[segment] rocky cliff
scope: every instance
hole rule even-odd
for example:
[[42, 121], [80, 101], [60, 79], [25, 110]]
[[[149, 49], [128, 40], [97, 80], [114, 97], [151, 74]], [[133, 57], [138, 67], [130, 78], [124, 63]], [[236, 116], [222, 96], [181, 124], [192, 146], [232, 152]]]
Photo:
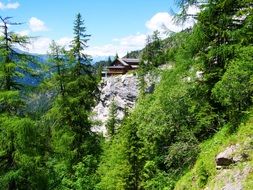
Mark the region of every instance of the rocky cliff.
[[106, 130], [105, 125], [108, 118], [110, 105], [111, 105], [113, 101], [114, 101], [117, 106], [117, 118], [121, 120], [124, 116], [124, 110], [126, 109], [130, 109], [134, 107], [138, 94], [138, 83], [137, 76], [133, 74], [127, 74], [125, 75], [121, 75], [112, 77], [104, 78], [101, 83], [100, 86], [100, 100], [96, 107], [93, 109], [94, 115], [93, 119], [98, 121], [100, 122], [97, 126], [93, 128], [93, 130], [99, 132], [103, 132], [104, 136], [106, 134]]
[[[99, 87], [100, 93], [100, 99], [97, 105], [94, 107], [93, 112], [94, 113], [93, 118], [94, 121], [98, 121], [98, 123], [94, 128], [93, 126], [93, 131], [97, 132], [101, 132], [106, 136], [106, 130], [105, 125], [109, 115], [109, 108], [113, 101], [114, 101], [117, 107], [117, 119], [122, 120], [124, 116], [125, 110], [131, 110], [135, 105], [139, 92], [139, 84], [138, 76], [134, 73], [129, 74], [114, 76], [103, 78], [101, 83]], [[155, 69], [151, 72], [147, 73], [144, 77], [145, 85], [145, 90], [144, 88], [145, 93], [153, 93], [156, 85], [160, 82], [161, 76], [162, 71], [172, 69], [172, 64], [164, 64]]]

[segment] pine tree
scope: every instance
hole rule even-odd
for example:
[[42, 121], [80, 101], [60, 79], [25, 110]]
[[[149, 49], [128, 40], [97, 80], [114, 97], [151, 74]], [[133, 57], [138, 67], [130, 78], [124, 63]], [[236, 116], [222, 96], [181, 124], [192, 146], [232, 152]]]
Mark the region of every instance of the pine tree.
[[15, 90], [20, 89], [24, 85], [18, 80], [21, 79], [25, 74], [29, 74], [31, 75], [33, 74], [31, 69], [29, 69], [28, 64], [28, 60], [32, 58], [28, 56], [28, 55], [16, 52], [17, 51], [13, 48], [16, 46], [24, 46], [29, 43], [29, 38], [25, 36], [21, 36], [11, 31], [9, 31], [9, 26], [14, 25], [20, 25], [21, 23], [10, 22], [11, 17], [8, 17], [4, 18], [0, 17], [2, 23], [0, 26], [3, 30], [3, 36], [2, 36], [0, 41], [1, 55], [1, 63], [2, 61], [0, 76], [1, 82], [0, 84], [1, 88], [8, 90]]
[[45, 173], [42, 163], [42, 146], [39, 141], [41, 137], [34, 121], [29, 118], [24, 116], [25, 111], [24, 109], [25, 103], [20, 94], [20, 89], [22, 89], [24, 85], [20, 80], [25, 74], [31, 74], [32, 69], [28, 67], [28, 55], [17, 53], [14, 48], [17, 45], [25, 46], [28, 42], [28, 37], [20, 36], [13, 32], [9, 32], [9, 25], [18, 25], [21, 23], [14, 23], [10, 21], [10, 17], [4, 18], [0, 17], [1, 21], [2, 21], [1, 28], [3, 28], [3, 35], [0, 41], [0, 119], [0, 180], [1, 188], [13, 190], [18, 189], [33, 189], [37, 187], [44, 190], [47, 186], [47, 182]]
[[74, 25], [74, 39], [72, 42], [72, 48], [70, 52], [73, 57], [72, 61], [74, 66], [70, 73], [69, 80], [67, 83], [66, 92], [68, 93], [68, 97], [67, 101], [68, 103], [67, 107], [71, 108], [67, 118], [73, 118], [67, 120], [68, 125], [76, 132], [79, 137], [80, 143], [85, 139], [84, 137], [90, 133], [91, 123], [89, 119], [89, 115], [91, 110], [95, 103], [95, 98], [97, 95], [97, 86], [88, 55], [84, 54], [84, 50], [88, 47], [87, 43], [89, 35], [86, 34], [86, 29], [84, 26], [84, 22], [81, 17], [80, 13], [78, 13]]
[[115, 60], [119, 58], [118, 54], [117, 52], [114, 58], [114, 60]]
[[111, 66], [112, 62], [110, 55], [108, 58], [107, 65], [107, 66]]
[[142, 59], [145, 64], [143, 65], [144, 69], [148, 70], [152, 70], [153, 67], [156, 67], [162, 64], [164, 64], [162, 48], [163, 47], [162, 44], [161, 40], [159, 36], [160, 35], [158, 31], [156, 31], [151, 35], [153, 36], [148, 36], [146, 40], [146, 46], [143, 52]]
[[106, 123], [107, 135], [108, 133], [109, 137], [113, 137], [115, 135], [116, 131], [116, 127], [119, 121], [118, 122], [117, 115], [117, 106], [115, 102], [116, 101], [113, 101], [110, 106], [109, 111], [109, 117]]
[[51, 110], [47, 114], [47, 123], [52, 123], [51, 130], [53, 153], [48, 163], [51, 167], [52, 175], [57, 177], [55, 180], [51, 182], [51, 186], [57, 186], [57, 188], [86, 189], [93, 189], [96, 179], [95, 171], [97, 166], [98, 153], [100, 149], [99, 144], [99, 137], [91, 131], [92, 121], [90, 120], [91, 110], [95, 104], [97, 93], [97, 82], [95, 74], [91, 68], [89, 56], [84, 53], [85, 49], [89, 46], [87, 44], [89, 35], [86, 34], [86, 29], [84, 26], [84, 22], [80, 14], [78, 14], [74, 23], [74, 38], [71, 45], [71, 50], [67, 53], [65, 58], [68, 63], [66, 72], [65, 72], [62, 80], [63, 84], [64, 94], [57, 97]]
[[59, 90], [58, 90], [61, 95], [64, 96], [65, 92], [65, 85], [64, 81], [66, 73], [67, 68], [66, 67], [66, 63], [64, 62], [67, 62], [64, 48], [61, 47], [53, 40], [51, 44], [50, 45], [50, 49], [51, 51], [49, 55], [49, 61], [52, 65], [51, 68], [55, 74], [54, 78], [56, 83]]
[[87, 43], [89, 40], [89, 38], [91, 35], [86, 34], [86, 28], [84, 25], [84, 21], [80, 13], [78, 13], [76, 17], [76, 19], [74, 23], [74, 38], [72, 41], [71, 48], [71, 53], [72, 53], [75, 64], [75, 71], [77, 76], [79, 76], [83, 74], [91, 74], [91, 71], [89, 70], [90, 64], [91, 59], [90, 58], [88, 55], [84, 54], [84, 50], [88, 47]]

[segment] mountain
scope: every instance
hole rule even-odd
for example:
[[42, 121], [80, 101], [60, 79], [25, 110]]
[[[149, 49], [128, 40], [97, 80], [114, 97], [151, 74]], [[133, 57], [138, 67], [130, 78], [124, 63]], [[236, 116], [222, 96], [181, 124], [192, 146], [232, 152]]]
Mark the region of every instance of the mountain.
[[107, 61], [109, 57], [112, 59], [115, 57], [113, 56], [95, 56], [93, 57], [92, 58], [92, 64], [95, 64], [96, 62], [103, 61]]

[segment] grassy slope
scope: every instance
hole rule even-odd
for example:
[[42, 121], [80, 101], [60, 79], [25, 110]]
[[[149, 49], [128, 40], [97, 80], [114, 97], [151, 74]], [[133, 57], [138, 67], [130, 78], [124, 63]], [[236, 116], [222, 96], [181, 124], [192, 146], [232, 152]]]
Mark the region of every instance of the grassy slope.
[[[221, 183], [219, 179], [217, 180], [218, 169], [216, 170], [215, 158], [217, 154], [223, 151], [227, 147], [234, 144], [238, 143], [243, 145], [243, 152], [247, 151], [249, 155], [249, 160], [248, 158], [247, 164], [253, 168], [253, 150], [252, 152], [253, 146], [253, 111], [251, 111], [249, 117], [248, 121], [246, 123], [242, 123], [238, 129], [235, 133], [231, 134], [229, 125], [223, 127], [223, 129], [217, 133], [214, 137], [204, 142], [200, 145], [201, 151], [197, 160], [193, 168], [180, 179], [177, 183], [175, 189], [178, 190], [194, 190], [203, 189], [207, 186], [212, 189], [215, 185], [217, 188], [217, 183]], [[248, 175], [246, 180], [243, 185], [245, 190], [246, 189], [250, 190], [253, 186], [253, 173], [251, 169], [251, 173]], [[243, 164], [240, 163], [231, 167], [243, 169]], [[245, 143], [245, 142], [247, 143], [247, 148]]]

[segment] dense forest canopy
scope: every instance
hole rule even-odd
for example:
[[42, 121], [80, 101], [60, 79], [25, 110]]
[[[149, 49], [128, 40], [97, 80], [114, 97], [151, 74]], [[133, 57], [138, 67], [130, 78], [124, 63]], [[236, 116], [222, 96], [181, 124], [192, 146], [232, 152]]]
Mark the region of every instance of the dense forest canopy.
[[[166, 39], [161, 39], [158, 30], [147, 38], [145, 49], [127, 53], [125, 57], [140, 58], [141, 62], [138, 71], [140, 93], [135, 108], [127, 111], [121, 122], [116, 117], [116, 105], [112, 103], [107, 124], [108, 138], [91, 130], [97, 122], [92, 120], [92, 108], [96, 105], [99, 95], [99, 83], [101, 79], [101, 66], [109, 66], [113, 61], [111, 57], [106, 61], [92, 65], [90, 56], [85, 53], [91, 35], [86, 31], [85, 21], [80, 13], [76, 15], [73, 28], [73, 39], [68, 50], [53, 41], [50, 46], [48, 64], [42, 68], [45, 76], [40, 84], [32, 88], [19, 81], [27, 75], [34, 77], [41, 74], [28, 63], [40, 64], [32, 56], [15, 50], [17, 46], [29, 44], [29, 37], [20, 35], [10, 30], [10, 25], [21, 25], [12, 20], [16, 18], [1, 17], [0, 58], [0, 189], [16, 190], [21, 189], [95, 189], [102, 190], [129, 189], [133, 190], [146, 189], [174, 189], [183, 176], [192, 169], [201, 152], [201, 144], [226, 128], [229, 134], [235, 133], [240, 123], [245, 122], [252, 108], [253, 80], [253, 5], [251, 0], [179, 0], [178, 4], [182, 11], [176, 17], [182, 21], [190, 16], [197, 20], [193, 27], [177, 33], [171, 33]], [[161, 75], [161, 80], [153, 93], [145, 94], [146, 78], [147, 74]], [[205, 167], [205, 163], [201, 161], [196, 189], [205, 187], [211, 175]], [[195, 15], [190, 15], [186, 12], [190, 5], [200, 8], [200, 12]], [[166, 64], [172, 68], [157, 73], [158, 67]]]

